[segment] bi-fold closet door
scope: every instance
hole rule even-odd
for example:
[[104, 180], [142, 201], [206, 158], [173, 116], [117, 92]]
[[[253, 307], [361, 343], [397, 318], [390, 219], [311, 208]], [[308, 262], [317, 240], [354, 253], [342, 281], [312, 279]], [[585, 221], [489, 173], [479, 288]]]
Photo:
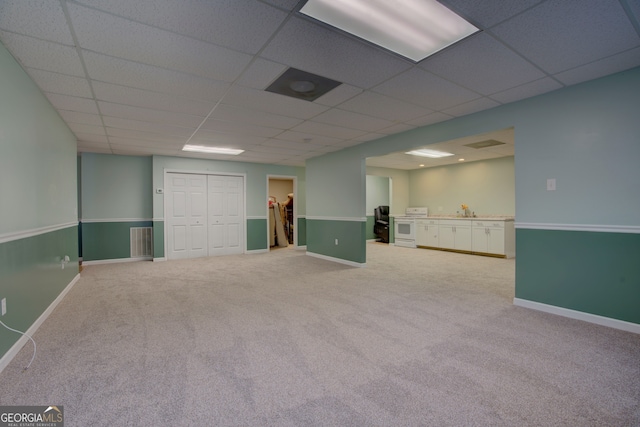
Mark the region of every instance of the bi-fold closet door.
[[169, 259], [193, 258], [197, 257], [243, 253], [245, 236], [244, 206], [244, 182], [242, 176], [211, 175], [196, 174], [167, 173], [167, 188], [165, 192], [166, 203], [165, 208], [167, 240], [167, 255]]

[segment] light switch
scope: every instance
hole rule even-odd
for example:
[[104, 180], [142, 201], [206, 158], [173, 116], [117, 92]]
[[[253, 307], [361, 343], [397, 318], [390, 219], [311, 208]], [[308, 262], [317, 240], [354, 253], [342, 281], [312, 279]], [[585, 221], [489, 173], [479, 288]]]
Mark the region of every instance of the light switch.
[[547, 179], [547, 191], [555, 191], [556, 189], [556, 179], [554, 178], [550, 179]]

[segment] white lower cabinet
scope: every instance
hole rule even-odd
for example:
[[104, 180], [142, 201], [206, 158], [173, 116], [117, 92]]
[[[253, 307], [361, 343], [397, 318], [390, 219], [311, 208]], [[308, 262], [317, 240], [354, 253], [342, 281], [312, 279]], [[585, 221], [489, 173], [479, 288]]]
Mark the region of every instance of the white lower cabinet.
[[416, 220], [416, 244], [419, 246], [435, 247], [439, 247], [439, 220]]
[[483, 254], [495, 255], [510, 258], [515, 257], [515, 233], [513, 220], [494, 219], [486, 220], [461, 219], [422, 219], [416, 221], [416, 245], [419, 246]]
[[472, 251], [472, 221], [468, 220], [439, 220], [439, 247], [443, 249], [451, 249], [463, 251]]

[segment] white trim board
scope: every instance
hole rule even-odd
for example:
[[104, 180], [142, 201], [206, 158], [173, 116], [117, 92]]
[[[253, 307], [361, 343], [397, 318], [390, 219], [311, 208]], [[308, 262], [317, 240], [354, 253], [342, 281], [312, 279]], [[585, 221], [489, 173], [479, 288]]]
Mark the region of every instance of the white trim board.
[[150, 218], [111, 218], [109, 219], [80, 219], [79, 221], [83, 223], [97, 223], [118, 222], [150, 222], [154, 221]]
[[13, 232], [0, 235], [0, 244], [8, 242], [36, 236], [68, 228], [75, 226], [79, 226], [77, 220], [76, 222], [72, 222], [37, 228], [35, 229], [25, 230], [17, 232]]
[[366, 263], [359, 263], [338, 258], [324, 255], [307, 251], [306, 250], [306, 255], [318, 258], [325, 260], [339, 263], [347, 265], [354, 267], [366, 267]]
[[552, 314], [583, 321], [617, 329], [638, 334], [640, 334], [640, 324], [633, 323], [611, 318], [560, 307], [523, 299], [518, 298], [514, 298], [513, 303], [516, 306], [527, 308]]
[[[33, 336], [37, 330], [44, 322], [71, 289], [80, 278], [80, 274], [77, 274], [49, 306], [38, 318], [25, 333], [30, 336]], [[0, 373], [5, 369], [22, 348], [29, 340], [28, 336], [22, 335], [20, 339], [10, 348], [0, 360]], [[6, 325], [10, 327], [13, 325]]]
[[308, 220], [313, 220], [334, 221], [345, 221], [362, 222], [366, 222], [368, 218], [364, 217], [338, 217], [310, 216], [306, 216], [307, 221]]
[[83, 261], [82, 264], [83, 266], [92, 265], [106, 264], [119, 263], [125, 263], [132, 262], [147, 261], [156, 260], [156, 258], [148, 257], [139, 257], [135, 258], [129, 258], [111, 259], [97, 260]]
[[553, 230], [554, 231], [575, 231], [598, 232], [619, 233], [640, 234], [640, 226], [600, 225], [578, 224], [562, 224], [540, 223], [529, 223], [515, 222], [515, 228], [518, 229]]

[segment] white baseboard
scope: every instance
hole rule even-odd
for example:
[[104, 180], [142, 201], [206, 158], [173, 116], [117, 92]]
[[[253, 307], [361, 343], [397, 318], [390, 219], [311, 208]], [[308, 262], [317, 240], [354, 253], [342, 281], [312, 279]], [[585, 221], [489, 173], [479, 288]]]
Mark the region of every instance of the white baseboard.
[[248, 250], [244, 253], [249, 254], [269, 253], [269, 249], [258, 249], [254, 250]]
[[[80, 274], [77, 274], [58, 296], [38, 318], [25, 333], [30, 336], [32, 336], [48, 317], [80, 278]], [[22, 335], [20, 339], [10, 348], [0, 360], [0, 373], [5, 369], [22, 348], [29, 340], [26, 335]]]
[[141, 257], [137, 258], [129, 258], [113, 259], [95, 260], [87, 261], [83, 261], [82, 266], [90, 265], [96, 265], [103, 264], [120, 263], [135, 262], [155, 260], [154, 258], [148, 257]]
[[301, 250], [306, 251], [307, 247], [308, 246], [305, 245], [301, 246], [296, 246], [295, 249], [297, 250]]
[[596, 324], [621, 330], [638, 334], [640, 334], [640, 324], [633, 323], [620, 320], [597, 315], [578, 311], [546, 304], [518, 298], [514, 298], [513, 303], [514, 305], [544, 312]]
[[307, 251], [306, 255], [326, 260], [343, 264], [355, 267], [366, 267], [366, 263], [359, 263], [342, 259], [319, 254]]
[[156, 257], [158, 258], [153, 258], [153, 262], [162, 262], [167, 261], [167, 258], [165, 257]]

